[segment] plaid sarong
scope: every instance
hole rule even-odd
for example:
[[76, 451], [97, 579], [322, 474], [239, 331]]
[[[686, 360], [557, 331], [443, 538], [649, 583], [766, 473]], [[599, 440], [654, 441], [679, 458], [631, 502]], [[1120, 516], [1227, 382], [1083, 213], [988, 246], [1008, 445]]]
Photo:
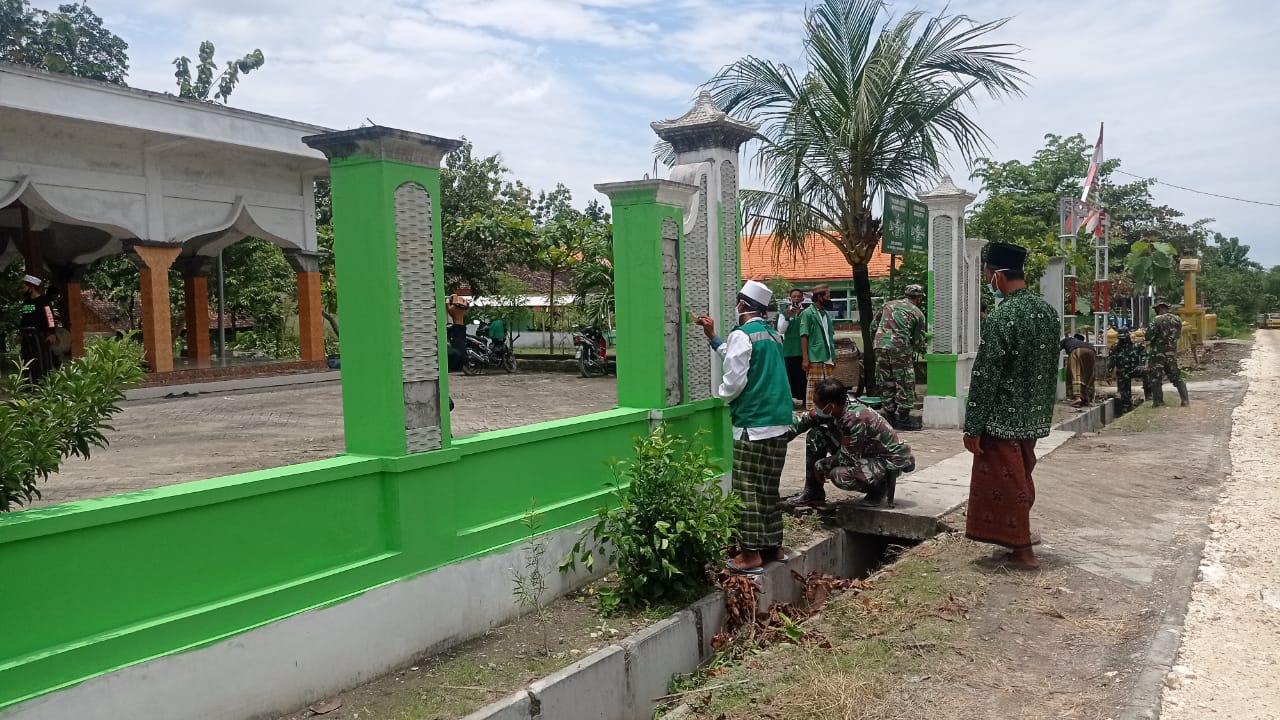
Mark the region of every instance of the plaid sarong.
[[814, 394], [817, 384], [823, 380], [833, 376], [834, 367], [823, 363], [811, 363], [807, 378], [806, 405], [806, 410], [814, 409]]
[[787, 453], [787, 441], [785, 436], [761, 440], [735, 439], [731, 482], [732, 490], [742, 498], [742, 504], [736, 533], [739, 544], [747, 551], [781, 546], [783, 537], [783, 520], [779, 484]]

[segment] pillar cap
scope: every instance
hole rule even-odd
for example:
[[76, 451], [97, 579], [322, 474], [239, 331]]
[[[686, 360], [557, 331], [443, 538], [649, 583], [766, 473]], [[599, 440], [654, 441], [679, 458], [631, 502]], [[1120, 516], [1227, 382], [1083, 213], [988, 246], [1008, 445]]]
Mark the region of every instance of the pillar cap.
[[463, 141], [444, 138], [375, 125], [348, 130], [301, 137], [306, 145], [323, 153], [331, 160], [356, 156], [404, 162], [430, 167], [438, 167], [445, 154], [462, 146]]
[[671, 143], [677, 153], [716, 148], [722, 148], [737, 151], [741, 145], [758, 134], [759, 124], [732, 118], [716, 105], [708, 91], [702, 90], [690, 111], [677, 118], [652, 122], [650, 126], [661, 139]]
[[594, 188], [617, 203], [620, 195], [652, 193], [648, 197], [636, 198], [640, 200], [676, 206], [686, 206], [693, 195], [699, 191], [698, 186], [662, 179], [647, 179], [641, 180], [596, 184]]
[[976, 198], [975, 194], [955, 185], [950, 175], [944, 175], [938, 185], [932, 190], [917, 193], [917, 198], [922, 201], [935, 200], [958, 199], [962, 198], [967, 201], [971, 201]]

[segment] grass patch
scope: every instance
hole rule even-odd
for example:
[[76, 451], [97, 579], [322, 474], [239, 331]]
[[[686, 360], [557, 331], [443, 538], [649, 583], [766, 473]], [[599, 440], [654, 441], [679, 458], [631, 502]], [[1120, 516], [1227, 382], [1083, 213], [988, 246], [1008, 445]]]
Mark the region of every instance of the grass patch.
[[834, 597], [822, 612], [803, 623], [801, 641], [776, 645], [753, 652], [741, 650], [733, 661], [706, 672], [687, 685], [701, 684], [707, 692], [688, 692], [680, 698], [694, 707], [695, 717], [743, 720], [765, 717], [777, 720], [846, 720], [910, 717], [919, 709], [905, 706], [892, 688], [906, 676], [929, 672], [961, 620], [981, 596], [988, 579], [971, 565], [979, 550], [973, 544], [954, 536], [923, 544], [909, 552], [874, 580], [871, 588]]
[[811, 513], [795, 514], [787, 513], [783, 515], [784, 527], [784, 541], [787, 546], [793, 548], [801, 547], [822, 535], [827, 534], [830, 530], [824, 523], [819, 515]]

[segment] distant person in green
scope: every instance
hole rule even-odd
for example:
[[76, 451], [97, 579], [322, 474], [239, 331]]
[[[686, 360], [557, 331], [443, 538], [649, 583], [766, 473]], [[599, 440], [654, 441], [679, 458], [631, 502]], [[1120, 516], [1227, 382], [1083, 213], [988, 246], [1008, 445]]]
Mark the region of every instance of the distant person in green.
[[1108, 371], [1116, 374], [1117, 389], [1120, 402], [1118, 410], [1122, 414], [1131, 411], [1134, 406], [1132, 395], [1132, 379], [1145, 377], [1146, 356], [1143, 349], [1132, 341], [1130, 330], [1126, 328], [1120, 328], [1117, 332], [1117, 340], [1107, 359]]
[[1049, 435], [1055, 403], [1061, 326], [1057, 312], [1043, 299], [1027, 290], [1024, 272], [1027, 249], [1009, 243], [990, 244], [982, 273], [996, 299], [1003, 299], [988, 316], [972, 371], [964, 428], [964, 448], [974, 454], [966, 522], [966, 538], [1007, 548], [1001, 559], [1008, 567], [1033, 570], [1040, 565], [1032, 549], [1030, 511], [1036, 497], [1032, 473], [1036, 464], [1035, 447], [1037, 439]]
[[799, 317], [801, 340], [802, 367], [806, 375], [807, 384], [805, 409], [813, 409], [815, 398], [814, 393], [817, 383], [833, 375], [835, 362], [834, 331], [828, 312], [831, 307], [831, 295], [829, 287], [824, 284], [816, 286], [812, 289], [812, 305], [802, 311]]
[[915, 356], [925, 351], [927, 321], [920, 307], [925, 299], [924, 289], [918, 284], [907, 285], [903, 299], [887, 301], [878, 316], [874, 342], [876, 357], [876, 379], [882, 404], [882, 412], [894, 429], [912, 431], [921, 429], [922, 423], [910, 415], [915, 403]]
[[777, 321], [777, 330], [784, 336], [783, 354], [791, 395], [796, 404], [804, 403], [806, 392], [806, 375], [803, 362], [801, 338], [801, 324], [798, 320], [804, 308], [805, 293], [800, 288], [793, 288], [789, 294], [789, 303], [779, 315]]
[[504, 321], [500, 317], [490, 320], [487, 336], [490, 341], [491, 346], [496, 347], [505, 343], [507, 335]]
[[748, 279], [737, 296], [737, 325], [722, 339], [716, 335], [713, 320], [705, 315], [695, 320], [703, 329], [713, 350], [722, 360], [723, 376], [715, 394], [729, 405], [733, 436], [732, 491], [743, 499], [735, 534], [739, 551], [725, 562], [727, 567], [733, 573], [758, 575], [765, 561], [784, 560], [782, 508], [780, 502], [780, 480], [787, 453], [787, 435], [792, 429], [792, 405], [782, 353], [783, 337], [764, 319], [773, 294], [763, 283]]
[[1182, 329], [1182, 319], [1170, 311], [1170, 303], [1161, 297], [1155, 305], [1158, 315], [1147, 330], [1146, 337], [1148, 356], [1146, 369], [1147, 375], [1147, 382], [1152, 399], [1152, 407], [1164, 407], [1163, 382], [1167, 379], [1177, 390], [1183, 407], [1190, 405], [1187, 387], [1181, 376], [1177, 358], [1177, 348]]

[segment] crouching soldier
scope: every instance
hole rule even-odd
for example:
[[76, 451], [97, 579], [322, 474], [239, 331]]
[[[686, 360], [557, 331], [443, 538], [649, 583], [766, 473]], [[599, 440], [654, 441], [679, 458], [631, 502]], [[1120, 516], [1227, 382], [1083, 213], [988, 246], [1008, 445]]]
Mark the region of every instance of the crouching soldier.
[[815, 387], [815, 407], [799, 416], [786, 436], [789, 441], [803, 433], [810, 433], [806, 456], [806, 475], [820, 483], [828, 481], [843, 490], [867, 493], [860, 504], [878, 507], [883, 501], [892, 507], [898, 476], [915, 469], [914, 457], [909, 446], [900, 440], [888, 422], [881, 414], [856, 400], [850, 400], [847, 387], [839, 379], [827, 378]]

